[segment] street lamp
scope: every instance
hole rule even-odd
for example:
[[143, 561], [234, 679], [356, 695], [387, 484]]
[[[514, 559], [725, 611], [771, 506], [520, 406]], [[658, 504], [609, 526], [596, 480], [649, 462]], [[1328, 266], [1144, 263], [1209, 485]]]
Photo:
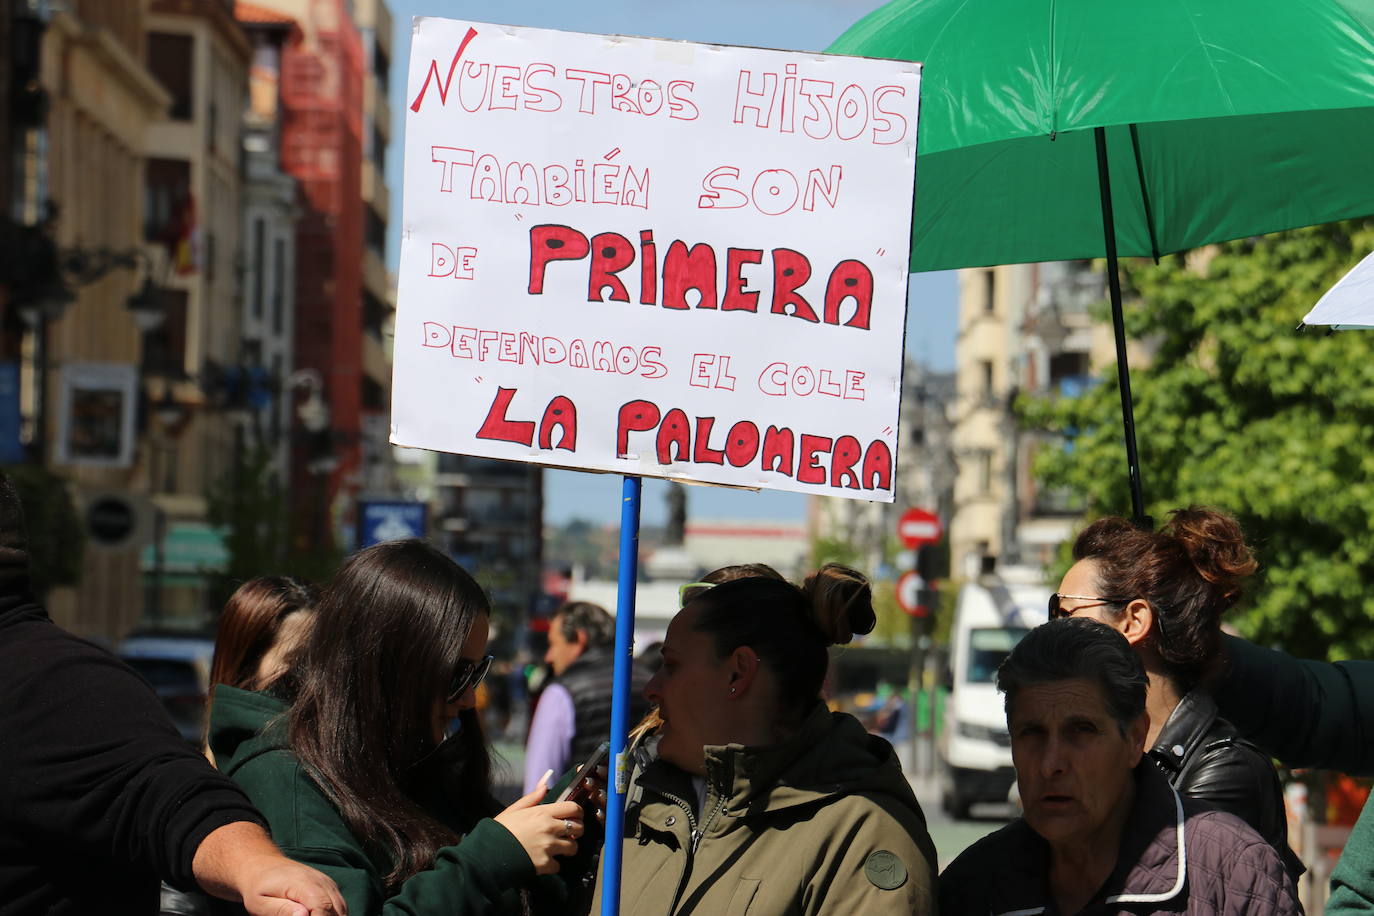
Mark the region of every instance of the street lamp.
[[[171, 381], [165, 381], [161, 398], [152, 410], [161, 430], [161, 443], [149, 440], [149, 494], [155, 496], [166, 489], [161, 479], [164, 475], [163, 447], [169, 450], [172, 441], [180, 431], [182, 423], [188, 418], [189, 409], [174, 399]], [[166, 565], [165, 546], [167, 524], [165, 511], [154, 498], [152, 502], [154, 523], [152, 532], [153, 562], [152, 575], [146, 586], [145, 604], [150, 620], [155, 627], [161, 624]]]

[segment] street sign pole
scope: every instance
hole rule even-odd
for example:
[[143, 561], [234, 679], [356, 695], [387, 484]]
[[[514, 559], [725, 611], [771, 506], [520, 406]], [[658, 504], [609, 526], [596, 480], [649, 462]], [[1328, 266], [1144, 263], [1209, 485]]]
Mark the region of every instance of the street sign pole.
[[[913, 569], [904, 572], [897, 581], [897, 597], [899, 606], [910, 618], [910, 646], [907, 688], [908, 704], [907, 708], [909, 732], [908, 737], [909, 773], [922, 773], [922, 764], [919, 753], [919, 714], [925, 662], [925, 653], [921, 638], [924, 631], [922, 609], [919, 603], [919, 597], [925, 584], [917, 571]], [[913, 566], [919, 567], [920, 547], [912, 556]]]
[[912, 649], [910, 655], [908, 678], [909, 716], [909, 733], [908, 738], [910, 767], [913, 774], [924, 775], [923, 763], [920, 758], [919, 736], [921, 692], [925, 663], [925, 652], [921, 645], [922, 617], [912, 616], [910, 620], [910, 635]]
[[[911, 650], [909, 661], [908, 682], [910, 724], [909, 751], [912, 774], [929, 775], [933, 753], [921, 754], [920, 711], [931, 630], [930, 620], [937, 600], [924, 577], [930, 569], [928, 551], [943, 538], [943, 527], [937, 513], [912, 506], [897, 521], [897, 536], [903, 544], [914, 551], [913, 560], [914, 569], [903, 574], [897, 583], [898, 600], [903, 610], [911, 616], [910, 628]], [[933, 741], [933, 722], [935, 711], [935, 699], [933, 694], [927, 698], [927, 713]]]
[[910, 739], [914, 774], [927, 777], [932, 772], [935, 705], [935, 694], [933, 689], [927, 694], [923, 693], [928, 663], [933, 607], [927, 606], [926, 613], [912, 618], [912, 637], [913, 641], [912, 666], [919, 692], [915, 695], [925, 697], [927, 714], [925, 753], [922, 753], [922, 733], [919, 727], [919, 717], [913, 720]]

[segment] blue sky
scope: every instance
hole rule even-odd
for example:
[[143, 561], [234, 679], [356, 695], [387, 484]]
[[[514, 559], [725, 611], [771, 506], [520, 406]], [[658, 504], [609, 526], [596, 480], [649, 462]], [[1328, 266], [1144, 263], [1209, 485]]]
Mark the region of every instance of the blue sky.
[[[390, 100], [394, 119], [392, 145], [387, 158], [387, 180], [392, 192], [388, 263], [394, 269], [398, 263], [401, 220], [401, 168], [411, 19], [415, 16], [434, 16], [586, 32], [621, 34], [806, 51], [822, 51], [851, 24], [881, 4], [880, 0], [604, 0], [598, 3], [547, 0], [388, 0], [395, 22]], [[908, 301], [907, 352], [935, 370], [952, 369], [957, 307], [955, 274], [945, 273], [912, 275]], [[561, 471], [546, 473], [545, 514], [548, 521], [559, 522], [575, 517], [611, 523], [619, 520], [621, 477]], [[745, 492], [706, 487], [688, 487], [689, 515], [696, 518], [801, 519], [806, 515], [806, 496], [776, 491]], [[665, 515], [664, 482], [646, 479], [642, 515], [645, 524], [660, 524]]]

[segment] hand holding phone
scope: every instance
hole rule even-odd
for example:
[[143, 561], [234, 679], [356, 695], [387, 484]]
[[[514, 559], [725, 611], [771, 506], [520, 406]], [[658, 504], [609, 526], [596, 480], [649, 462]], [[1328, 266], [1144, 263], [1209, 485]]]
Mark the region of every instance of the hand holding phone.
[[557, 798], [556, 801], [585, 801], [594, 800], [599, 790], [597, 771], [606, 765], [609, 754], [609, 742], [602, 742], [578, 769], [573, 779]]

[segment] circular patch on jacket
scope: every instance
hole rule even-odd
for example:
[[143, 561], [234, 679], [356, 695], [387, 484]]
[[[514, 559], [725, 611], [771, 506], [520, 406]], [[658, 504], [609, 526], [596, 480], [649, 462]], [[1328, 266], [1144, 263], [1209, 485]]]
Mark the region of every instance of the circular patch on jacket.
[[870, 854], [865, 861], [864, 870], [867, 878], [874, 886], [884, 890], [894, 890], [900, 887], [906, 882], [908, 875], [906, 867], [894, 853], [884, 850], [878, 850]]

